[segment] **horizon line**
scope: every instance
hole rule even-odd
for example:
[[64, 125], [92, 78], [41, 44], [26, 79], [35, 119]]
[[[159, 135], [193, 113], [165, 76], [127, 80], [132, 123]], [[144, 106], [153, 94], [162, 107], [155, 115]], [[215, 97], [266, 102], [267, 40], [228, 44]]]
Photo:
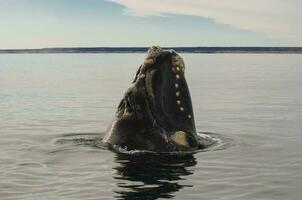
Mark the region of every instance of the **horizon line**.
[[[78, 49], [83, 48], [87, 49], [104, 48], [112, 49], [135, 48], [149, 48], [152, 46], [73, 46], [67, 46], [65, 47], [49, 47], [29, 48], [0, 48], [0, 51], [13, 50], [38, 50], [57, 49]], [[298, 48], [296, 49], [302, 48], [302, 46], [160, 46], [160, 47], [164, 49], [173, 48]], [[154, 46], [158, 46], [159, 45], [152, 45]]]
[[[144, 53], [148, 51], [149, 47], [56, 47], [54, 48], [50, 48], [28, 49], [6, 49], [0, 50], [0, 54], [53, 54], [51, 53], [59, 54], [82, 53]], [[171, 49], [176, 51], [180, 53], [280, 53], [287, 54], [285, 53], [296, 54], [302, 54], [302, 47], [264, 47], [248, 46], [244, 47], [235, 46], [231, 47], [164, 47], [161, 49], [167, 50]]]

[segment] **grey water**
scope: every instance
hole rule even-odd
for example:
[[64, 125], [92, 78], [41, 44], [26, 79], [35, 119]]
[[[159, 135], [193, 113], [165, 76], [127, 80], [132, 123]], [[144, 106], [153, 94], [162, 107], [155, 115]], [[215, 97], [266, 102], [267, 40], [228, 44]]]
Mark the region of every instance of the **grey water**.
[[0, 56], [0, 199], [8, 200], [13, 199], [92, 199], [174, 199], [257, 200], [261, 199], [288, 200], [301, 199], [302, 191], [302, 89], [302, 55], [288, 54], [183, 54], [186, 65], [186, 76], [192, 98], [197, 129], [215, 136], [221, 141], [220, 147], [202, 151], [191, 156], [174, 157], [120, 155], [97, 146], [93, 142], [103, 137], [119, 102], [143, 59], [143, 54], [13, 54]]

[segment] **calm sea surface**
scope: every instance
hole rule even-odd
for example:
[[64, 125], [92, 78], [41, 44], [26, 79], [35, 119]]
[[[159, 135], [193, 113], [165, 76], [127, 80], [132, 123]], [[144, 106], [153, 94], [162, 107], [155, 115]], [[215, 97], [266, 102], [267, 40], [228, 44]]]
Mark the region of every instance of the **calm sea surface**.
[[170, 199], [261, 200], [292, 200], [301, 199], [302, 191], [302, 55], [264, 54], [183, 54], [186, 64], [186, 75], [192, 98], [198, 132], [208, 132], [221, 140], [221, 147], [196, 154], [190, 157], [174, 158], [167, 158], [143, 156], [121, 156], [102, 148], [94, 146], [95, 139], [103, 137], [118, 104], [142, 60], [144, 54], [62, 54], [24, 55], [0, 55], [0, 199], [29, 199], [62, 199], [66, 200], [77, 199]]

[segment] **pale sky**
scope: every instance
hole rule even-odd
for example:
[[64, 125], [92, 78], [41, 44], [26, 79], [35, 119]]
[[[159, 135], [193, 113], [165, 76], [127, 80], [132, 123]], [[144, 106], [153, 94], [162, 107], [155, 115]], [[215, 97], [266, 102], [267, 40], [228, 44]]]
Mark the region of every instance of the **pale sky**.
[[147, 46], [156, 45], [173, 47], [178, 46], [302, 46], [302, 0], [0, 0], [0, 49], [15, 48], [71, 47], [122, 46]]

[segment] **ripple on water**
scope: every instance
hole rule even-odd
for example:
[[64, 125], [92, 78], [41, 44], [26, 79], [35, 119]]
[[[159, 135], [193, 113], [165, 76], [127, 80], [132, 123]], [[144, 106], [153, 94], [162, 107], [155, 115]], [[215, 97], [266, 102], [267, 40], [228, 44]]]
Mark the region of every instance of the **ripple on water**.
[[[202, 132], [197, 134], [208, 147], [199, 151], [184, 154], [176, 153], [159, 155], [154, 152], [136, 151], [125, 151], [117, 154], [113, 154], [108, 150], [107, 146], [101, 143], [101, 137], [105, 133], [70, 133], [53, 136], [42, 136], [37, 139], [29, 140], [31, 138], [27, 138], [23, 141], [32, 141], [31, 145], [35, 148], [25, 148], [21, 145], [22, 152], [18, 151], [18, 161], [6, 165], [6, 174], [2, 175], [2, 180], [9, 179], [0, 190], [4, 199], [40, 199], [52, 197], [51, 199], [75, 199], [79, 198], [88, 199], [92, 197], [113, 196], [117, 199], [141, 199], [146, 197], [163, 198], [173, 198], [176, 192], [185, 188], [193, 187], [193, 184], [185, 182], [185, 177], [193, 174], [197, 161], [194, 154], [224, 149], [229, 141], [224, 138], [219, 134]], [[15, 189], [18, 192], [12, 193]]]
[[[200, 149], [196, 151], [182, 152], [174, 152], [160, 153], [152, 151], [144, 150], [127, 150], [127, 148], [123, 148], [117, 145], [110, 148], [111, 149], [118, 153], [133, 155], [146, 154], [154, 154], [159, 155], [157, 154], [177, 155], [194, 154], [199, 152], [203, 152], [223, 150], [233, 145], [232, 139], [224, 137], [218, 133], [204, 132], [198, 132], [197, 134], [200, 145]], [[102, 149], [109, 149], [108, 146], [102, 143], [100, 135], [104, 135], [104, 133], [68, 133], [63, 135], [60, 137], [55, 139], [55, 144], [62, 145], [68, 144], [77, 145], [82, 145], [94, 147]]]

